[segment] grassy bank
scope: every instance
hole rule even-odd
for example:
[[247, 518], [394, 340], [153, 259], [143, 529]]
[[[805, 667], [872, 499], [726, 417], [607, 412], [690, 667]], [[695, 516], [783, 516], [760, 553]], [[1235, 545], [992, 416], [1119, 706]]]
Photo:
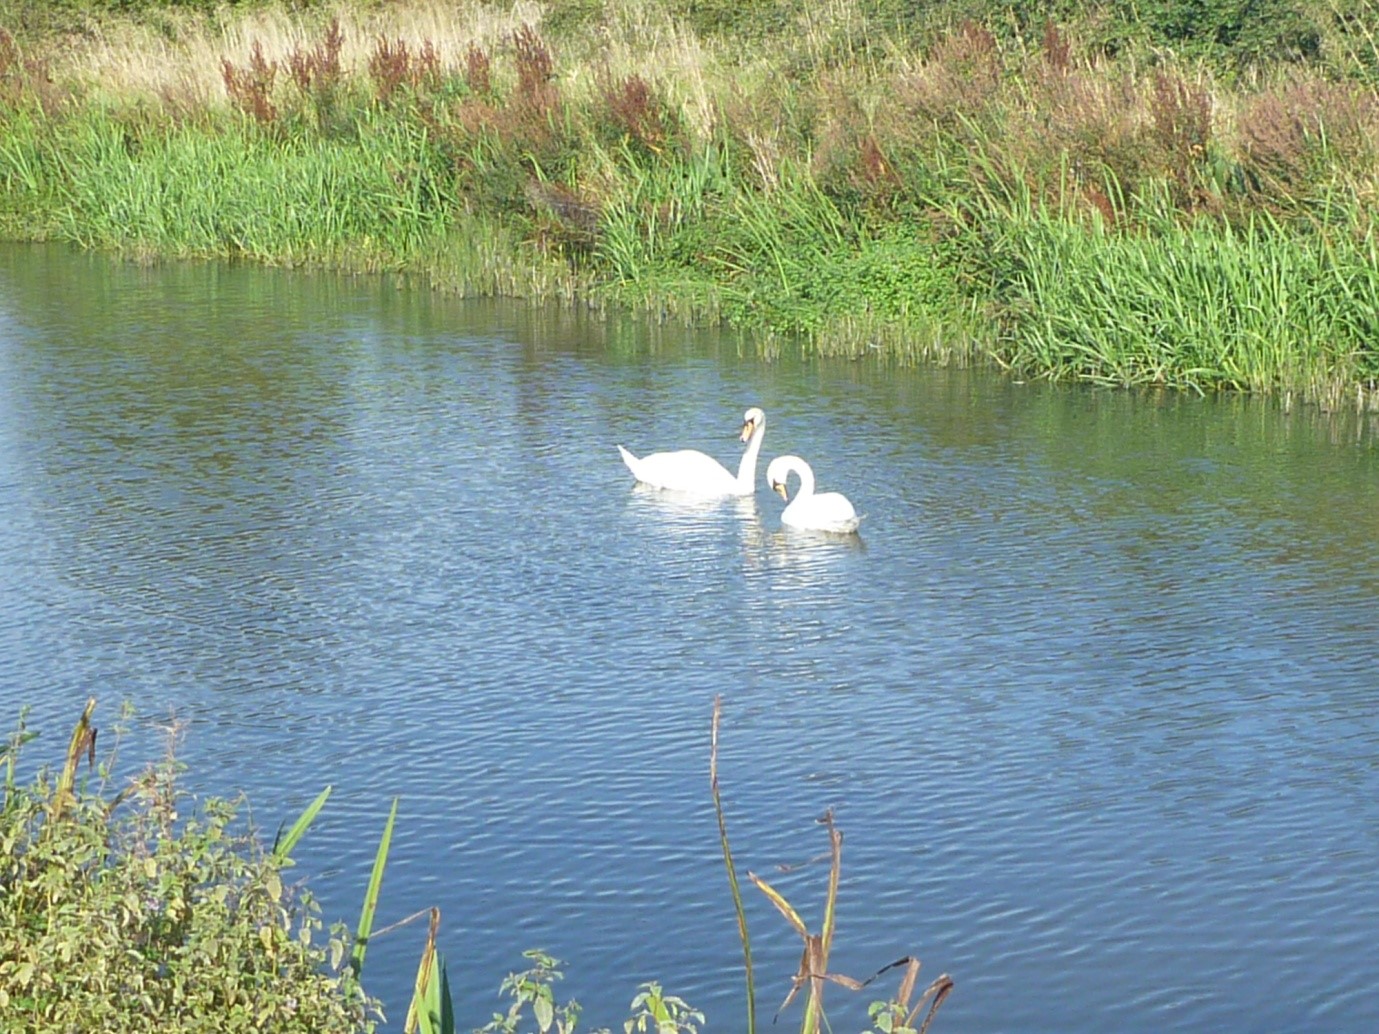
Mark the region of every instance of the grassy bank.
[[663, 318], [727, 321], [752, 331], [763, 352], [996, 362], [1022, 374], [1116, 384], [1295, 393], [1329, 405], [1361, 400], [1379, 373], [1379, 281], [1374, 216], [1379, 170], [1379, 7], [1296, 3], [1068, 7], [1065, 22], [1045, 22], [1041, 5], [840, 0], [826, 4], [688, 4], [665, 0], [575, 0], [461, 8], [433, 3], [215, 7], [194, 3], [36, 5], [10, 0], [0, 52], [0, 233], [152, 256], [207, 256], [416, 272], [442, 289], [642, 308]]

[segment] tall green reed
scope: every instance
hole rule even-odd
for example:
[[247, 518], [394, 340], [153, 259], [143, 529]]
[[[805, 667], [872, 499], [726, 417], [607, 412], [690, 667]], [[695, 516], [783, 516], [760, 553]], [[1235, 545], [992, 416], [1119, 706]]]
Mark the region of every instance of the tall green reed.
[[612, 186], [602, 203], [597, 238], [589, 264], [601, 283], [599, 294], [619, 302], [645, 307], [691, 319], [718, 316], [721, 300], [721, 283], [702, 269], [703, 258], [712, 248], [713, 213], [736, 188], [727, 149], [712, 143], [683, 156], [654, 161], [628, 147], [596, 152], [594, 166]]
[[22, 140], [30, 182], [53, 182], [55, 235], [85, 246], [189, 256], [245, 257], [271, 263], [320, 262], [366, 244], [381, 264], [404, 264], [445, 235], [453, 210], [423, 126], [380, 120], [352, 142], [297, 135], [281, 139], [241, 119], [225, 119], [208, 126], [139, 120], [95, 109]]
[[750, 938], [740, 886], [728, 836], [718, 776], [718, 756], [719, 734], [722, 706], [721, 696], [715, 696], [712, 711], [710, 757], [710, 791], [713, 802], [732, 900], [734, 905], [739, 935], [743, 948], [747, 1020], [745, 1030], [747, 1034], [755, 1034], [756, 1018], [755, 978]]
[[1004, 331], [999, 359], [1022, 373], [1120, 386], [1155, 384], [1196, 391], [1309, 391], [1340, 381], [1361, 381], [1379, 374], [1378, 242], [1357, 211], [1349, 226], [1303, 234], [1261, 214], [1242, 227], [1164, 220], [1151, 229], [1122, 230], [1095, 219], [1074, 222], [1042, 209], [1015, 206], [989, 215], [999, 229], [988, 241], [994, 291]]

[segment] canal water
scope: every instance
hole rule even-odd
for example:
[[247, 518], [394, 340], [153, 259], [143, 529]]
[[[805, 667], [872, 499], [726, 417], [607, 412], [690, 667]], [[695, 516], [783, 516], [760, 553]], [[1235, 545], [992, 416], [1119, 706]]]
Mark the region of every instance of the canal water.
[[[1379, 879], [1379, 562], [1379, 441], [1371, 418], [1259, 402], [1029, 385], [990, 371], [758, 360], [732, 336], [516, 305], [464, 302], [392, 282], [209, 264], [139, 266], [53, 247], [0, 247], [0, 712], [42, 731], [25, 757], [56, 760], [87, 695], [99, 697], [97, 723], [112, 732], [123, 701], [135, 711], [120, 752], [127, 774], [161, 751], [162, 728], [177, 723], [192, 791], [245, 794], [268, 834], [329, 783], [335, 791], [298, 857], [328, 917], [354, 921], [390, 800], [402, 802], [377, 925], [437, 904], [463, 1029], [504, 1008], [496, 988], [532, 947], [566, 960], [560, 993], [585, 1005], [584, 1029], [620, 1025], [640, 981], [657, 980], [707, 1013], [710, 1031], [744, 1029], [741, 956], [708, 784], [710, 706], [723, 696], [720, 778], [736, 861], [772, 880], [816, 928], [827, 877], [820, 815], [831, 807], [845, 836], [833, 969], [859, 979], [907, 953], [957, 981], [936, 1031], [1373, 1030], [1379, 1023]], [[697, 447], [735, 467], [743, 409], [761, 405], [769, 421], [755, 498], [705, 507], [635, 489], [616, 451]], [[810, 460], [823, 490], [843, 490], [866, 517], [856, 538], [783, 531], [763, 460], [785, 451]], [[760, 892], [744, 887], [764, 1024], [787, 991], [801, 944]], [[418, 923], [374, 940], [365, 976], [399, 1030], [424, 931]], [[895, 986], [894, 971], [863, 993], [829, 991], [834, 1030], [861, 1030], [869, 1001]]]

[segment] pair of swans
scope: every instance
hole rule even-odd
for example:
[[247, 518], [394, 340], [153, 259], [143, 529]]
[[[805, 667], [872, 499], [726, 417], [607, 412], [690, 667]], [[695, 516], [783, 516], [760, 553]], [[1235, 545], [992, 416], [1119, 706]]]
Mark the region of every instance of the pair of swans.
[[[685, 493], [707, 498], [730, 496], [751, 496], [755, 489], [755, 471], [767, 421], [762, 409], [753, 406], [745, 412], [739, 440], [748, 443], [735, 475], [710, 456], [696, 450], [680, 450], [650, 454], [640, 459], [618, 444], [623, 461], [638, 481], [660, 489]], [[856, 531], [861, 519], [845, 496], [837, 492], [815, 493], [815, 476], [808, 463], [794, 454], [773, 458], [767, 469], [768, 484], [788, 502], [780, 518], [785, 526], [809, 530], [848, 533]], [[788, 479], [792, 472], [800, 478], [800, 488], [792, 502], [788, 491]]]

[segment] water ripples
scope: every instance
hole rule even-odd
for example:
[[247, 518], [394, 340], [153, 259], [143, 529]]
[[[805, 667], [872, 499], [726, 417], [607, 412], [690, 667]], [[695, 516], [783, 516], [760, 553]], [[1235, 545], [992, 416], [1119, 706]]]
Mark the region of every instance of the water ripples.
[[[484, 1021], [522, 949], [539, 945], [569, 960], [567, 987], [596, 1023], [617, 1023], [639, 980], [658, 979], [733, 1030], [742, 1011], [736, 935], [707, 787], [708, 711], [716, 693], [726, 698], [720, 771], [737, 860], [770, 876], [811, 917], [822, 899], [820, 866], [775, 874], [825, 848], [817, 817], [831, 805], [846, 833], [836, 965], [858, 977], [909, 951], [959, 980], [944, 1029], [1370, 1028], [1376, 966], [1360, 948], [1379, 914], [1368, 871], [1379, 826], [1379, 728], [1372, 660], [1379, 578], [1362, 562], [1378, 530], [1379, 460], [1298, 419], [1208, 402], [1168, 410], [1139, 397], [1019, 386], [977, 373], [741, 362], [722, 340], [608, 325], [530, 310], [454, 302], [351, 282], [212, 267], [89, 267], [46, 251], [0, 271], [0, 650], [0, 706], [35, 705], [33, 723], [61, 730], [95, 690], [109, 721], [121, 696], [137, 707], [125, 756], [148, 756], [172, 715], [187, 723], [184, 751], [200, 792], [247, 790], [261, 825], [298, 812], [325, 782], [337, 787], [300, 859], [330, 915], [353, 916], [391, 796], [403, 798], [381, 923], [438, 903], [465, 1023]], [[783, 531], [775, 496], [703, 505], [632, 487], [614, 448], [698, 447], [731, 464], [741, 410], [759, 402], [771, 419], [763, 455], [801, 453], [868, 514], [857, 539]], [[748, 897], [764, 1014], [776, 1006], [798, 961], [799, 941], [760, 897]], [[400, 1017], [421, 934], [408, 931], [370, 952], [371, 979]], [[860, 1026], [865, 1005], [833, 993], [836, 1024]]]

